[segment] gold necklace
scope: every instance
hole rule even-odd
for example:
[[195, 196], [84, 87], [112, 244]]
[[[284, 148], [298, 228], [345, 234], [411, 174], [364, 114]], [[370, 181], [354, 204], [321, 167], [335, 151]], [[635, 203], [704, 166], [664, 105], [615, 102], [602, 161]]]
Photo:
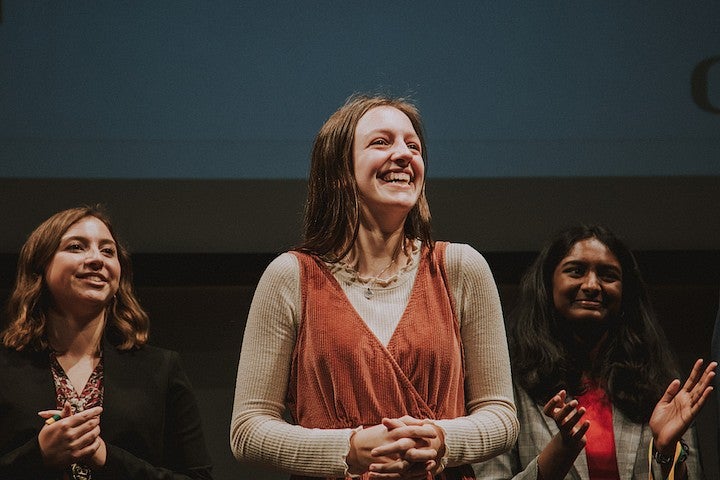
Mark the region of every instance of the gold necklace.
[[390, 262], [387, 266], [380, 271], [377, 275], [373, 276], [368, 284], [364, 293], [363, 294], [365, 298], [369, 300], [374, 297], [374, 293], [373, 289], [379, 280], [382, 275], [395, 263], [400, 252], [400, 247], [404, 242], [404, 238], [396, 249]]

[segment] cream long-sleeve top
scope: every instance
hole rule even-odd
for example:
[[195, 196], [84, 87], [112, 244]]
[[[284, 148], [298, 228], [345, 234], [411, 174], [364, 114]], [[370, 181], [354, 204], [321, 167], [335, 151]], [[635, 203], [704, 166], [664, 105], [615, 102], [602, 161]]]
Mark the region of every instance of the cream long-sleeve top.
[[[297, 257], [285, 252], [271, 262], [259, 282], [250, 308], [239, 361], [230, 436], [231, 448], [237, 460], [271, 466], [297, 475], [341, 477], [347, 474], [347, 460], [353, 429], [313, 429], [294, 425], [284, 419], [286, 395], [294, 346], [301, 318], [300, 270]], [[511, 448], [516, 440], [519, 427], [514, 404], [507, 343], [500, 301], [492, 274], [484, 257], [470, 246], [463, 244], [449, 244], [446, 253], [446, 269], [463, 344], [465, 371], [466, 416], [433, 422], [444, 430], [447, 466], [475, 463], [486, 460]], [[419, 262], [420, 248], [416, 242], [409, 263], [395, 276], [384, 282], [363, 281], [347, 264], [328, 265], [353, 306], [382, 343], [387, 345], [409, 299]], [[368, 286], [374, 291], [370, 300], [365, 295]]]

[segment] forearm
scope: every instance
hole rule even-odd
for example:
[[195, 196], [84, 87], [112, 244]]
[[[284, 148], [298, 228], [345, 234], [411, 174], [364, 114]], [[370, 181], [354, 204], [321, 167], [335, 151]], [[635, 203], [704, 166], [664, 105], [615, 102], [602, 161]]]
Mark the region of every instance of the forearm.
[[511, 448], [517, 438], [518, 424], [514, 406], [510, 401], [494, 401], [482, 406], [470, 415], [449, 420], [439, 420], [432, 422], [442, 428], [445, 434], [446, 455], [448, 466], [453, 466], [481, 462], [500, 454]]
[[448, 271], [460, 323], [465, 363], [465, 392], [467, 416], [456, 419], [436, 422], [446, 431], [447, 460], [449, 465], [479, 462], [497, 455], [511, 448], [516, 440], [519, 428], [513, 396], [509, 357], [501, 306], [494, 280], [486, 261], [477, 251], [465, 245], [453, 245], [448, 250]]
[[537, 460], [538, 466], [538, 476], [539, 480], [563, 480], [572, 467], [579, 454], [582, 450], [584, 444], [580, 445], [575, 444], [569, 445], [565, 443], [561, 435], [558, 432], [552, 439], [543, 449], [539, 455]]
[[239, 461], [272, 466], [292, 474], [312, 476], [344, 476], [347, 468], [346, 457], [349, 451], [352, 429], [311, 429], [289, 424], [281, 419], [256, 410], [244, 410], [242, 413], [234, 416], [231, 431], [231, 447], [234, 455]]
[[283, 419], [300, 306], [299, 271], [296, 259], [291, 254], [283, 254], [271, 263], [258, 284], [248, 317], [238, 368], [234, 405], [230, 433], [230, 446], [237, 461], [267, 465], [287, 472], [312, 476], [344, 476], [352, 429], [312, 429], [290, 424]]

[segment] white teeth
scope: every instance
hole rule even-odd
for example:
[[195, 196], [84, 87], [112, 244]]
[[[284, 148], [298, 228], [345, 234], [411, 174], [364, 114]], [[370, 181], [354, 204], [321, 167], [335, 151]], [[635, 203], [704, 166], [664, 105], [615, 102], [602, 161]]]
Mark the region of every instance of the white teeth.
[[408, 183], [412, 180], [409, 174], [401, 172], [389, 172], [382, 177], [383, 180], [387, 182], [403, 182]]
[[85, 278], [91, 280], [98, 281], [100, 282], [105, 281], [102, 277], [94, 275], [88, 275], [83, 278]]

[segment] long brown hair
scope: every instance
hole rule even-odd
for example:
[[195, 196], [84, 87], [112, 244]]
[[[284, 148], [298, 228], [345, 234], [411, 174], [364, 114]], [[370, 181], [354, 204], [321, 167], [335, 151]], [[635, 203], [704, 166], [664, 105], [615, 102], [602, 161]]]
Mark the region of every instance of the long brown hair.
[[56, 213], [41, 224], [31, 233], [22, 248], [19, 256], [15, 286], [8, 302], [8, 313], [9, 325], [2, 335], [2, 342], [6, 347], [18, 350], [29, 349], [39, 351], [48, 348], [47, 329], [48, 311], [53, 301], [45, 283], [45, 270], [57, 251], [62, 237], [71, 226], [86, 217], [94, 217], [105, 224], [116, 243], [121, 272], [118, 291], [106, 310], [106, 334], [120, 350], [129, 350], [147, 343], [149, 322], [148, 316], [139, 303], [133, 291], [131, 263], [129, 253], [118, 241], [109, 219], [100, 206], [86, 206], [66, 210]]
[[[427, 152], [420, 113], [414, 105], [405, 99], [382, 96], [354, 95], [326, 121], [316, 136], [312, 150], [307, 199], [305, 207], [303, 240], [299, 250], [314, 254], [330, 262], [338, 261], [349, 252], [358, 234], [360, 221], [360, 207], [358, 188], [354, 174], [352, 152], [356, 126], [361, 117], [373, 107], [390, 106], [403, 112], [410, 120], [420, 141], [424, 160], [427, 166]], [[432, 251], [433, 243], [431, 236], [430, 213], [424, 183], [418, 200], [407, 216], [404, 226], [405, 237], [412, 240], [418, 239]]]

